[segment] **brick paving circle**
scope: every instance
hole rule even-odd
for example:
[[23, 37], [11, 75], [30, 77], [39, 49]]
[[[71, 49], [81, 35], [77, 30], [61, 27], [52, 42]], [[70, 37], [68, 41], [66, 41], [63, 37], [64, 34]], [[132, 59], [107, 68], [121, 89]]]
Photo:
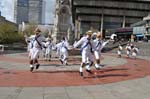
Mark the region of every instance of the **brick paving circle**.
[[[53, 61], [49, 62], [44, 62], [43, 60], [39, 61], [45, 66], [41, 66], [39, 70], [35, 71], [32, 73], [29, 71], [27, 55], [26, 54], [17, 54], [15, 55], [0, 55], [0, 86], [5, 87], [13, 86], [18, 87], [50, 87], [63, 86], [61, 87], [68, 86], [72, 86], [93, 85], [100, 84], [113, 83], [128, 80], [144, 77], [150, 75], [150, 65], [149, 67], [150, 62], [149, 60], [139, 59], [132, 59], [124, 57], [120, 59], [116, 57], [118, 56], [112, 55], [108, 55], [110, 54], [104, 55], [103, 61], [107, 61], [105, 62], [110, 64], [105, 64], [104, 68], [103, 69], [98, 71], [93, 68], [92, 69], [93, 74], [88, 74], [85, 70], [84, 73], [84, 77], [80, 77], [79, 74], [78, 70], [80, 65], [80, 58], [76, 57], [70, 57], [69, 66], [62, 66], [59, 61], [58, 61], [54, 59]], [[18, 55], [18, 59], [16, 56]], [[10, 65], [12, 66], [7, 66]]]

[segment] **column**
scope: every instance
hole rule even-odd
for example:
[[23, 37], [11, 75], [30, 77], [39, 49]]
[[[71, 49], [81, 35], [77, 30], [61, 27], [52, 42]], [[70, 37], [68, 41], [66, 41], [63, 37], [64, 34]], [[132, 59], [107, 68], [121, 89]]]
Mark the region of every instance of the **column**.
[[122, 28], [125, 28], [126, 20], [126, 16], [124, 15], [123, 17]]
[[76, 20], [75, 21], [75, 38], [78, 38], [79, 39], [80, 34], [78, 33], [82, 32], [80, 30], [80, 21]]
[[104, 19], [104, 15], [102, 13], [101, 18], [101, 30], [100, 28], [101, 32], [102, 34], [103, 32], [103, 25]]
[[81, 21], [78, 21], [78, 31], [77, 35], [79, 36], [77, 36], [79, 40], [80, 37], [81, 31]]

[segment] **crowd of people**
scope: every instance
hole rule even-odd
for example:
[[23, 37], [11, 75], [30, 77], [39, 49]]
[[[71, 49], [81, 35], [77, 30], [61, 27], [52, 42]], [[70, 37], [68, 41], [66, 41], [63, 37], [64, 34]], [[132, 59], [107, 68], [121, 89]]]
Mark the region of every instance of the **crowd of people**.
[[[131, 57], [133, 57], [135, 60], [139, 51], [139, 48], [135, 45], [130, 42], [129, 41], [125, 48], [126, 54], [128, 58]], [[119, 44], [117, 52], [119, 58], [120, 57], [121, 58], [123, 50], [123, 46], [122, 48], [121, 44]]]
[[79, 41], [78, 40], [76, 44], [74, 44], [74, 48], [77, 48], [80, 44], [81, 46], [81, 50], [82, 62], [80, 68], [80, 76], [83, 76], [83, 68], [86, 67], [86, 71], [90, 73], [92, 73], [91, 71], [91, 67], [95, 62], [95, 68], [98, 70], [102, 68], [102, 65], [101, 67], [100, 62], [101, 52], [103, 48], [109, 41], [109, 40], [105, 42], [102, 39], [102, 33], [100, 32], [99, 31], [96, 35], [96, 39], [92, 39], [92, 31], [88, 31], [86, 34], [86, 36], [83, 36]]
[[64, 37], [62, 37], [61, 41], [59, 43], [55, 44], [53, 42], [53, 38], [52, 38], [50, 33], [46, 39], [41, 33], [41, 30], [38, 28], [36, 28], [34, 32], [35, 34], [28, 37], [26, 33], [24, 33], [24, 36], [26, 41], [28, 45], [28, 49], [30, 62], [30, 69], [31, 73], [34, 69], [38, 69], [40, 65], [38, 61], [39, 55], [40, 57], [40, 52], [43, 52], [43, 55], [46, 61], [51, 61], [52, 54], [52, 50], [57, 50], [57, 54], [62, 64], [68, 65], [67, 61], [68, 59], [68, 53], [69, 45], [68, 40]]
[[[27, 44], [28, 42], [28, 47], [30, 63], [30, 70], [32, 73], [34, 69], [38, 69], [40, 65], [38, 61], [39, 55], [41, 51], [42, 51], [46, 61], [51, 61], [52, 54], [52, 50], [56, 50], [56, 52], [58, 56], [61, 63], [65, 65], [68, 65], [68, 57], [69, 43], [66, 37], [62, 37], [61, 41], [59, 43], [55, 44], [53, 43], [53, 39], [51, 36], [51, 34], [50, 33], [46, 39], [41, 33], [41, 30], [38, 28], [36, 28], [34, 32], [35, 34], [28, 37], [25, 32], [24, 34]], [[102, 37], [102, 33], [101, 32], [93, 33], [91, 30], [87, 31], [85, 36], [84, 36], [79, 40], [78, 41], [76, 40], [74, 44], [71, 46], [73, 46], [72, 50], [74, 50], [80, 46], [82, 59], [81, 65], [79, 70], [80, 76], [83, 76], [83, 69], [85, 66], [85, 68], [88, 73], [92, 73], [91, 70], [91, 66], [96, 66], [94, 67], [98, 70], [102, 68], [101, 63], [101, 52], [104, 47], [108, 44], [110, 40], [104, 41]], [[138, 49], [136, 46], [129, 43], [126, 47], [127, 55], [129, 58], [132, 52], [132, 56], [133, 56], [136, 58], [137, 51], [138, 53]], [[122, 48], [121, 44], [119, 44], [118, 51], [118, 56], [121, 57], [122, 52], [123, 48]]]

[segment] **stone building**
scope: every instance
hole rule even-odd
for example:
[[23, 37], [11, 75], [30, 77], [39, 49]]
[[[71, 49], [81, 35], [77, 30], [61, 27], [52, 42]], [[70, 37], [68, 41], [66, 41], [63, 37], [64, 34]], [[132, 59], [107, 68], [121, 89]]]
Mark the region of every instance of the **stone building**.
[[75, 26], [75, 37], [78, 37], [79, 39], [80, 34], [83, 34], [88, 30], [90, 29], [94, 31], [100, 30], [99, 31], [103, 32], [103, 34], [107, 33], [107, 30], [112, 29], [126, 27], [130, 26], [130, 24], [132, 24], [142, 20], [144, 16], [148, 15], [149, 12], [150, 14], [150, 0], [72, 0], [72, 11], [73, 19]]
[[1, 16], [1, 11], [0, 14], [0, 24], [5, 24], [6, 23], [12, 25], [16, 27], [15, 29], [17, 32], [17, 28], [18, 29], [16, 24], [5, 19], [5, 17]]
[[55, 12], [54, 31], [53, 35], [55, 42], [59, 42], [63, 36], [64, 37], [65, 37], [69, 39], [69, 41], [72, 41], [73, 35], [74, 35], [72, 31], [73, 31], [72, 19], [71, 4], [70, 5], [71, 1], [69, 0], [56, 0]]

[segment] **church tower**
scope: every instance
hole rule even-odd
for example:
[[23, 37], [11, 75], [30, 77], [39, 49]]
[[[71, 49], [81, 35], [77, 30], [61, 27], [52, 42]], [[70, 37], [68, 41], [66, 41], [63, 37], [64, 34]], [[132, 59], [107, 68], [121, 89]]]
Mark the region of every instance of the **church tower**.
[[55, 11], [54, 31], [53, 37], [54, 35], [54, 40], [55, 42], [59, 42], [60, 41], [62, 37], [68, 37], [66, 38], [71, 39], [70, 36], [70, 34], [73, 30], [72, 25], [73, 27], [72, 23], [72, 19], [71, 8], [70, 0], [56, 0], [56, 1], [55, 5], [56, 4], [55, 8], [56, 6]]

